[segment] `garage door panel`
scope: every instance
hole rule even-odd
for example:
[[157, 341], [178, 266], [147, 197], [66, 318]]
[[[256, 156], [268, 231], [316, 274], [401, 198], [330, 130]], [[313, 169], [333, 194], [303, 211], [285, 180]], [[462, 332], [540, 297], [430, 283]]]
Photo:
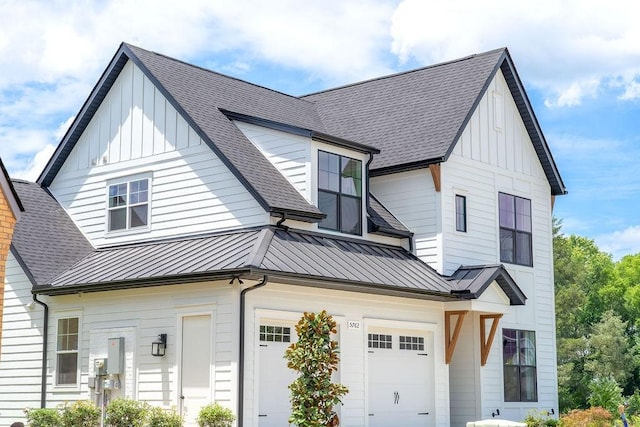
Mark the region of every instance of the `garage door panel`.
[[434, 382], [429, 377], [429, 358], [427, 344], [428, 333], [420, 331], [408, 331], [389, 329], [382, 330], [377, 329], [368, 335], [369, 417], [369, 426], [373, 427], [394, 425], [410, 427], [429, 426], [429, 394]]

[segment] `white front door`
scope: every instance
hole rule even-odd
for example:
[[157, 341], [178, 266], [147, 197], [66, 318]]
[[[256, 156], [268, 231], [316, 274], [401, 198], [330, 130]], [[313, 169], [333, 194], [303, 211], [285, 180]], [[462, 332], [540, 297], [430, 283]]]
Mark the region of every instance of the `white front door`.
[[381, 329], [370, 329], [368, 333], [367, 350], [368, 350], [369, 404], [368, 418], [370, 427], [396, 426], [411, 427], [426, 426], [430, 425], [432, 410], [429, 406], [429, 392], [434, 387], [433, 380], [429, 378], [430, 348], [430, 335], [425, 332], [413, 330]]
[[196, 316], [186, 316], [182, 318], [182, 340], [180, 397], [180, 410], [187, 426], [197, 426], [196, 419], [200, 408], [212, 402], [211, 375], [212, 353], [212, 326], [211, 315], [200, 315]]
[[287, 362], [284, 358], [285, 352], [289, 345], [297, 340], [295, 336], [295, 330], [292, 324], [265, 321], [260, 324], [259, 337], [259, 411], [258, 426], [263, 427], [285, 427], [289, 425], [288, 420], [290, 413], [290, 393], [288, 387], [296, 378], [296, 372], [287, 367]]

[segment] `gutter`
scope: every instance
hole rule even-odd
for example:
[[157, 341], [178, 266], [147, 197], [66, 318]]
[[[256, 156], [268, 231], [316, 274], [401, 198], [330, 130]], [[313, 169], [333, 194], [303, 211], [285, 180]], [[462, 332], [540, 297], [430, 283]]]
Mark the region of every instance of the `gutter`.
[[244, 395], [244, 372], [245, 350], [244, 346], [245, 334], [245, 308], [246, 294], [251, 291], [255, 290], [266, 285], [268, 281], [268, 276], [264, 275], [261, 281], [254, 286], [243, 289], [240, 294], [240, 302], [239, 349], [238, 376], [238, 427], [243, 427], [243, 411], [244, 407], [243, 403]]
[[38, 294], [33, 294], [33, 301], [38, 304], [42, 306], [44, 309], [43, 336], [42, 351], [41, 384], [41, 400], [40, 407], [45, 409], [46, 405], [47, 383], [47, 372], [46, 370], [47, 366], [48, 344], [48, 334], [49, 312], [49, 308], [47, 304], [37, 299]]

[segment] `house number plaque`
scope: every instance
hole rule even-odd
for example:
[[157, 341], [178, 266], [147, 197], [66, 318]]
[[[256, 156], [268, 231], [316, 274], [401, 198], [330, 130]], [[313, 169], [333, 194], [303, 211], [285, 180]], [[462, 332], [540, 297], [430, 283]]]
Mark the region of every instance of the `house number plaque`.
[[353, 330], [360, 330], [361, 328], [361, 322], [359, 321], [348, 320], [348, 329]]

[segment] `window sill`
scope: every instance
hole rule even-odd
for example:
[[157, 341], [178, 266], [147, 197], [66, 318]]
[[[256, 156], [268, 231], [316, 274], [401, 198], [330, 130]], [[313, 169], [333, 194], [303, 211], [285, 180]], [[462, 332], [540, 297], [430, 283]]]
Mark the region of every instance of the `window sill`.
[[151, 227], [139, 227], [139, 228], [123, 230], [109, 231], [105, 231], [105, 238], [116, 238], [124, 236], [143, 234], [151, 233]]

